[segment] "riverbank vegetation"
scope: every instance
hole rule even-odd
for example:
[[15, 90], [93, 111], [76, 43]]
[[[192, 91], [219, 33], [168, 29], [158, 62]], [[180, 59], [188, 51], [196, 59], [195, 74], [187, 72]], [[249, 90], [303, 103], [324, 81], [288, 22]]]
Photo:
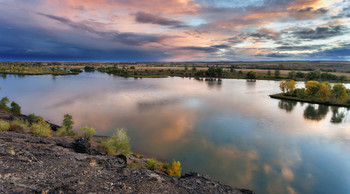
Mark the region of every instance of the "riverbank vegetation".
[[161, 78], [171, 76], [203, 78], [213, 78], [246, 79], [253, 80], [257, 79], [268, 80], [276, 80], [291, 79], [301, 81], [307, 81], [311, 80], [335, 82], [347, 82], [350, 77], [350, 63], [346, 62], [189, 62], [167, 63], [98, 63], [62, 62], [58, 63], [54, 62], [49, 63], [45, 62], [40, 63], [34, 62], [5, 62], [0, 64], [3, 69], [0, 68], [0, 73], [7, 74], [29, 75], [44, 74], [60, 75], [77, 74], [84, 72], [92, 72], [96, 71], [125, 77], [146, 78]]
[[76, 75], [83, 71], [78, 68], [70, 68], [66, 66], [63, 66], [59, 63], [51, 63], [47, 64], [39, 63], [30, 63], [18, 62], [14, 62], [10, 63], [9, 62], [5, 63], [0, 63], [0, 73], [5, 74], [29, 75], [48, 75], [46, 74], [55, 75], [69, 75], [71, 74]]
[[337, 83], [332, 86], [327, 82], [320, 82], [311, 80], [306, 83], [304, 88], [296, 88], [296, 83], [293, 79], [288, 81], [284, 80], [280, 82], [280, 88], [283, 93], [273, 95], [269, 95], [273, 98], [285, 99], [297, 101], [315, 103], [329, 105], [339, 106], [350, 107], [350, 97], [349, 99], [350, 90], [346, 88], [342, 83]]

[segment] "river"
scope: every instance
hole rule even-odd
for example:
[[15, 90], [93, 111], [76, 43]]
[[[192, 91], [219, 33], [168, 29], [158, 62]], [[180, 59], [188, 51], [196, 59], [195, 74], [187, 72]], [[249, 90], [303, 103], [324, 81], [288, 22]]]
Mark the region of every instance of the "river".
[[[0, 97], [7, 96], [21, 105], [23, 114], [36, 113], [55, 123], [61, 124], [64, 113], [73, 115], [76, 130], [85, 125], [95, 128], [98, 135], [111, 135], [116, 128], [126, 128], [131, 140], [131, 146], [133, 151], [163, 160], [180, 160], [183, 172], [194, 171], [209, 175], [214, 179], [235, 187], [251, 189], [259, 193], [350, 193], [350, 110], [346, 109], [272, 99], [267, 95], [279, 92], [279, 82], [258, 80], [257, 82], [248, 82], [244, 80], [224, 79], [219, 82], [176, 77], [164, 78], [145, 78], [141, 79], [125, 78], [96, 72], [94, 73], [85, 73], [75, 76], [29, 76], [3, 75], [0, 79]], [[299, 87], [304, 85], [299, 82]]]

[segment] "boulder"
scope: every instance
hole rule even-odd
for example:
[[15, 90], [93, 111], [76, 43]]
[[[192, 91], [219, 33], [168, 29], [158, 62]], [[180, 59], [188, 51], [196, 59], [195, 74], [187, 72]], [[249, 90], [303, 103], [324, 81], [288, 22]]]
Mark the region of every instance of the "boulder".
[[75, 139], [71, 144], [71, 147], [75, 152], [80, 153], [86, 153], [90, 154], [91, 152], [91, 145], [89, 141], [87, 139], [83, 138], [77, 138], [79, 139]]

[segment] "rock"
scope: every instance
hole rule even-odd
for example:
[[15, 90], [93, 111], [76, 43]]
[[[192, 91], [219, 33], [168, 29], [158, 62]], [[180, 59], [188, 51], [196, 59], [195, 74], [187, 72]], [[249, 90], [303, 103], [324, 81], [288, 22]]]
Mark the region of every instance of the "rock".
[[80, 153], [91, 153], [91, 145], [87, 139], [83, 138], [77, 138], [79, 139], [75, 139], [71, 144], [71, 147], [75, 152]]
[[[127, 163], [127, 157], [125, 155], [121, 154], [120, 154], [116, 156], [117, 158], [122, 160], [123, 162], [120, 164], [124, 164], [126, 167]], [[119, 161], [120, 161], [120, 160], [119, 159]]]
[[[131, 169], [126, 166], [126, 162], [136, 160], [131, 157], [127, 159], [125, 155], [112, 156], [104, 155], [91, 155], [92, 148], [89, 142], [85, 139], [81, 138], [74, 140], [71, 144], [72, 149], [63, 148], [71, 141], [70, 137], [56, 137], [44, 139], [34, 135], [11, 132], [0, 132], [0, 193], [186, 193], [231, 193], [238, 194], [243, 193], [252, 194], [252, 191], [244, 189], [236, 189], [212, 180], [198, 173], [192, 173], [186, 174], [180, 178], [171, 176], [146, 169]], [[10, 139], [13, 141], [4, 141], [4, 139]], [[56, 146], [61, 143], [64, 146]], [[143, 160], [137, 159], [140, 163]]]

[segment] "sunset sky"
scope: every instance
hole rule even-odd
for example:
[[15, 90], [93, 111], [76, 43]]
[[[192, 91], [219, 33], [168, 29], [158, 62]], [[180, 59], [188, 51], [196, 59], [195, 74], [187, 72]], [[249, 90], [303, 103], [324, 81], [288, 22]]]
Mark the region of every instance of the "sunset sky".
[[327, 60], [350, 61], [350, 0], [0, 0], [0, 61], [7, 61], [259, 61], [304, 60]]

